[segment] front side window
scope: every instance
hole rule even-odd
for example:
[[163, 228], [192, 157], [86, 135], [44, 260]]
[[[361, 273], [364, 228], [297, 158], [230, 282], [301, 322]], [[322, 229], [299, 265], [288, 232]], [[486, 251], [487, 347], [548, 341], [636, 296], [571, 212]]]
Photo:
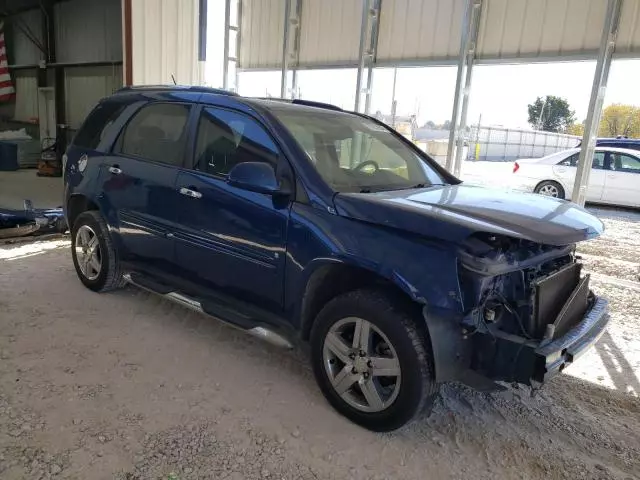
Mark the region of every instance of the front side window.
[[414, 151], [385, 128], [377, 123], [355, 115], [318, 109], [307, 109], [281, 106], [272, 108], [272, 112], [289, 131], [306, 153], [309, 159], [326, 182], [335, 190], [341, 192], [365, 192], [401, 189], [445, 183], [444, 179], [425, 161]]
[[214, 108], [206, 108], [203, 112], [199, 122], [194, 163], [194, 168], [213, 175], [226, 176], [235, 165], [245, 162], [266, 162], [275, 165], [278, 157], [277, 148], [270, 136], [258, 122], [243, 114], [227, 110]]
[[126, 127], [119, 141], [119, 151], [124, 154], [139, 157], [145, 159], [181, 167], [186, 143], [186, 126], [189, 115], [189, 106], [180, 104], [168, 104], [153, 104], [143, 107], [131, 120]]

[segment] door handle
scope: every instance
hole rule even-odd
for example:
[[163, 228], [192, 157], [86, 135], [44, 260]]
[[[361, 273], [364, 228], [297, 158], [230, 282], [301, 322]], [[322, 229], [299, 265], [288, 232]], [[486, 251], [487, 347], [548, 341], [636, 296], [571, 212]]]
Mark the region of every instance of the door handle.
[[607, 177], [610, 178], [616, 178], [616, 175], [614, 174], [608, 174]]
[[115, 175], [118, 175], [122, 173], [122, 170], [116, 165], [114, 165], [109, 167], [109, 172]]
[[186, 196], [193, 198], [199, 199], [202, 198], [202, 193], [198, 192], [198, 191], [183, 187], [179, 188], [179, 193]]

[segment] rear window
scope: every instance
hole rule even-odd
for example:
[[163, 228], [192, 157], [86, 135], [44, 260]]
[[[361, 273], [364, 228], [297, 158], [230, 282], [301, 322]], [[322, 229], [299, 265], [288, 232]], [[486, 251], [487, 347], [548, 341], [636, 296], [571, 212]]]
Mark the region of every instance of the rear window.
[[117, 118], [127, 105], [123, 103], [115, 102], [105, 102], [97, 105], [90, 113], [73, 140], [73, 145], [89, 149], [96, 149], [101, 141], [104, 137], [109, 127]]

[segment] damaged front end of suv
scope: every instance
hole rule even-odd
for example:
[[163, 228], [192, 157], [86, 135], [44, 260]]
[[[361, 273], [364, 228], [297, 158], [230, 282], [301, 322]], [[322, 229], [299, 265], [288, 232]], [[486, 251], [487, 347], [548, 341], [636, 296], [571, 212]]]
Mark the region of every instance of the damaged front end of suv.
[[607, 299], [597, 297], [589, 288], [589, 274], [584, 274], [573, 244], [561, 246], [545, 245], [522, 239], [481, 233], [470, 236], [459, 248], [459, 276], [464, 312], [456, 333], [450, 331], [449, 339], [454, 341], [447, 349], [439, 348], [440, 359], [436, 358], [436, 363], [447, 363], [443, 356], [455, 361], [456, 368], [445, 370], [444, 374], [470, 384], [478, 383], [478, 379], [519, 383], [536, 386], [562, 370], [597, 341], [609, 321]]

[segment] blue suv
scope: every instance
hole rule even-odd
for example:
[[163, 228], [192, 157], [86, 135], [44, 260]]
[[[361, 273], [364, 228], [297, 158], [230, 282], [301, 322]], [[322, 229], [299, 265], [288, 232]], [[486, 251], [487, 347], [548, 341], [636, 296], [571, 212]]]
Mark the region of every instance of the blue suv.
[[216, 318], [280, 346], [306, 345], [319, 387], [329, 402], [344, 416], [373, 431], [397, 429], [431, 406], [440, 382], [459, 381], [481, 389], [497, 387], [496, 380], [538, 386], [572, 362], [598, 339], [608, 323], [607, 301], [593, 294], [575, 253], [575, 243], [599, 236], [604, 224], [576, 204], [531, 194], [511, 194], [462, 184], [410, 142], [376, 119], [315, 102], [254, 99], [202, 87], [140, 87], [124, 89], [99, 103], [77, 133], [65, 156], [65, 213], [72, 232], [72, 257], [79, 278], [88, 289], [101, 293], [131, 283]]

